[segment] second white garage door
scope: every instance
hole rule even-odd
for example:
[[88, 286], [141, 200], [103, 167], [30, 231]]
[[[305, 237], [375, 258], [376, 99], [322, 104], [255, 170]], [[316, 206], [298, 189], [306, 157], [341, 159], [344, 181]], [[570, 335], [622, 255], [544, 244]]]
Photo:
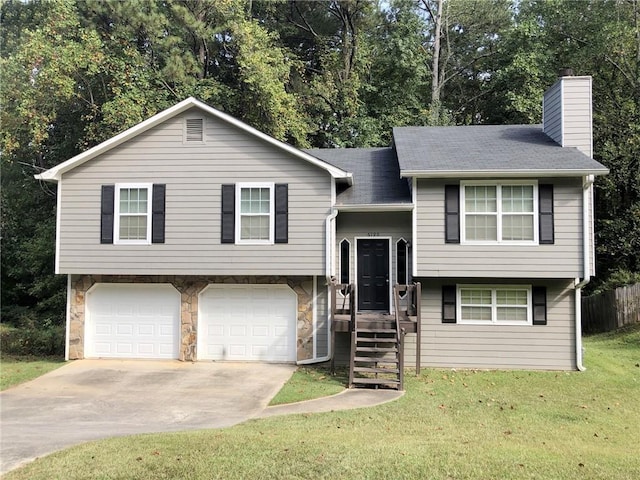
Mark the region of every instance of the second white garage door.
[[205, 288], [199, 296], [198, 360], [215, 360], [285, 362], [296, 361], [296, 333], [297, 299], [295, 292], [285, 285], [238, 285], [212, 284]]

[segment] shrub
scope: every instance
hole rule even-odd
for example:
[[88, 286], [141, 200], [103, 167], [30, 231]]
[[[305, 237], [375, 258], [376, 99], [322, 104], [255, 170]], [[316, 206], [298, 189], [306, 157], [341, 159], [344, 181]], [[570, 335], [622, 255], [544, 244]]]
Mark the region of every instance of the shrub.
[[55, 356], [59, 356], [64, 355], [65, 327], [57, 324], [49, 319], [40, 319], [39, 321], [29, 314], [26, 314], [20, 317], [19, 325], [15, 326], [9, 326], [4, 324], [0, 330], [0, 350], [3, 354], [12, 355]]

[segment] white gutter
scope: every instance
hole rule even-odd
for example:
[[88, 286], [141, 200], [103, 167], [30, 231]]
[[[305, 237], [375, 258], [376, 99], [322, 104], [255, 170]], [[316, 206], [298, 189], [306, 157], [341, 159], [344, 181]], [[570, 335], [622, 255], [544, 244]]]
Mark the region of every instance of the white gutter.
[[342, 212], [378, 212], [383, 211], [387, 212], [404, 211], [412, 211], [415, 205], [408, 203], [399, 203], [397, 204], [364, 204], [356, 205], [358, 204], [348, 205], [336, 205], [337, 209]]
[[594, 175], [588, 175], [584, 177], [583, 186], [583, 213], [582, 217], [583, 233], [583, 278], [581, 282], [579, 278], [575, 278], [575, 307], [576, 325], [575, 329], [576, 335], [576, 366], [579, 371], [585, 371], [586, 369], [583, 364], [582, 345], [581, 310], [581, 289], [590, 282], [591, 275], [590, 262], [591, 255], [590, 250], [591, 226], [589, 210], [592, 187], [594, 180]]
[[505, 178], [530, 178], [532, 175], [536, 177], [566, 177], [602, 175], [608, 174], [609, 170], [605, 168], [599, 169], [544, 169], [539, 170], [523, 169], [501, 170], [401, 170], [400, 175], [404, 178], [445, 178], [465, 176], [476, 178], [492, 178], [496, 177]]

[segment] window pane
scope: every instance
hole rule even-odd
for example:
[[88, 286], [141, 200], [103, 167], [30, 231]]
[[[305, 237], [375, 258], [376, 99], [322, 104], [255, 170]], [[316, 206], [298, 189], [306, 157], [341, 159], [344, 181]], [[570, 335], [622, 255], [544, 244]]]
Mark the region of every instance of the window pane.
[[474, 304], [477, 305], [491, 305], [491, 289], [461, 289], [461, 303], [464, 305]]
[[129, 189], [125, 188], [126, 189], [120, 189], [120, 213], [123, 214], [136, 213], [147, 214], [147, 188], [140, 189], [136, 188]]
[[532, 215], [503, 215], [502, 238], [504, 240], [533, 240], [534, 236], [534, 223]]
[[350, 271], [350, 244], [346, 239], [341, 242], [340, 247], [340, 282], [344, 284], [349, 283]]
[[509, 185], [502, 187], [502, 209], [504, 213], [519, 212], [533, 213], [533, 186], [529, 185]]
[[270, 188], [241, 188], [240, 203], [241, 214], [266, 214], [270, 213]]
[[465, 218], [465, 236], [466, 240], [474, 240], [478, 241], [485, 240], [497, 240], [497, 219], [496, 215], [467, 215]]
[[527, 322], [527, 308], [517, 307], [498, 307], [496, 315], [497, 315], [497, 321], [522, 322]]
[[246, 240], [269, 240], [269, 216], [242, 216], [240, 228], [241, 239]]
[[491, 321], [491, 307], [464, 307], [464, 305], [461, 309], [461, 320], [489, 321]]
[[408, 283], [407, 266], [407, 243], [403, 240], [398, 241], [396, 246], [397, 250], [396, 263], [396, 282], [399, 284], [404, 285]]
[[465, 186], [465, 210], [467, 213], [482, 212], [497, 212], [496, 190], [496, 186]]
[[526, 306], [528, 302], [527, 290], [496, 290], [496, 300], [498, 305], [521, 305]]
[[119, 239], [124, 240], [146, 240], [147, 236], [147, 218], [145, 214], [144, 216], [121, 216], [120, 218]]

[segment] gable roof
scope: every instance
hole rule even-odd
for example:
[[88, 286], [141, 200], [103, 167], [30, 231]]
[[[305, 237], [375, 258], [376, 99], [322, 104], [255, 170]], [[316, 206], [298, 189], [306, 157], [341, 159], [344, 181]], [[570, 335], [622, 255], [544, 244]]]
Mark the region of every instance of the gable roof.
[[380, 207], [385, 206], [390, 209], [408, 207], [412, 204], [411, 196], [408, 185], [407, 180], [401, 178], [396, 153], [393, 148], [333, 148], [304, 150], [312, 155], [337, 167], [352, 172], [354, 181], [352, 186], [338, 192], [336, 202], [336, 207], [350, 207], [364, 209], [369, 205]]
[[439, 177], [467, 175], [476, 177], [503, 176], [564, 176], [603, 175], [609, 171], [606, 167], [574, 148], [563, 148], [542, 132], [541, 125], [501, 125], [495, 126], [482, 125], [478, 126], [434, 127], [396, 127], [392, 131], [402, 177]]
[[232, 125], [262, 140], [307, 162], [326, 170], [333, 178], [344, 178], [351, 183], [351, 174], [333, 165], [327, 163], [286, 143], [279, 141], [235, 118], [212, 107], [190, 96], [181, 102], [155, 115], [140, 123], [54, 167], [35, 176], [36, 179], [55, 182], [59, 181], [64, 173], [150, 129], [163, 122], [193, 107], [199, 108], [206, 113]]

